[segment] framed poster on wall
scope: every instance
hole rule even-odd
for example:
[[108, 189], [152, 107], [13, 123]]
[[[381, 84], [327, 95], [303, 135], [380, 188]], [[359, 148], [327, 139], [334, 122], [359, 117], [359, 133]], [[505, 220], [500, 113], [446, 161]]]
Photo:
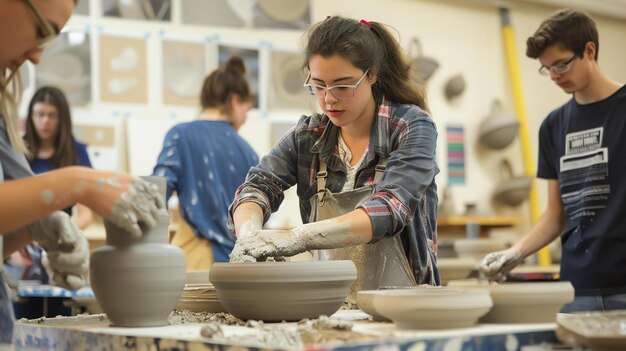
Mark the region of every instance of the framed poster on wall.
[[142, 38], [124, 37], [104, 34], [99, 37], [100, 47], [99, 73], [100, 79], [100, 98], [102, 102], [109, 103], [126, 103], [147, 104], [147, 79], [146, 40]]
[[165, 39], [162, 42], [162, 72], [163, 82], [162, 87], [163, 101], [165, 105], [200, 106], [199, 97], [203, 82], [207, 74], [206, 44]]
[[306, 75], [302, 67], [303, 59], [303, 55], [297, 52], [279, 51], [271, 51], [270, 56], [270, 72], [267, 80], [269, 85], [268, 98], [268, 109], [299, 109], [305, 112], [309, 105], [310, 100], [309, 95], [302, 86], [306, 78]]
[[35, 78], [36, 88], [47, 86], [53, 86], [62, 90], [65, 94], [68, 100], [71, 105], [83, 105], [92, 102], [91, 89], [92, 80], [91, 73], [91, 63], [90, 34], [79, 31], [69, 31], [61, 33], [55, 41], [53, 46], [43, 51], [41, 62], [35, 66]]

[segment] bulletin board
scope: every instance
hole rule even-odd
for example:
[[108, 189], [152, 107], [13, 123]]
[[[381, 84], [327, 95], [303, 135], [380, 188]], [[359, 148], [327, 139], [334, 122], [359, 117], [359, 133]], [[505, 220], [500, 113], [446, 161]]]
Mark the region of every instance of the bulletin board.
[[99, 75], [100, 79], [100, 98], [102, 102], [115, 103], [124, 103], [147, 104], [147, 90], [148, 78], [147, 74], [146, 45], [146, 40], [142, 38], [116, 36], [103, 34], [99, 37], [100, 47], [99, 51], [100, 55]]
[[163, 103], [169, 105], [194, 106], [199, 106], [199, 96], [204, 79], [207, 74], [206, 44], [171, 40], [163, 40], [162, 45], [162, 83]]

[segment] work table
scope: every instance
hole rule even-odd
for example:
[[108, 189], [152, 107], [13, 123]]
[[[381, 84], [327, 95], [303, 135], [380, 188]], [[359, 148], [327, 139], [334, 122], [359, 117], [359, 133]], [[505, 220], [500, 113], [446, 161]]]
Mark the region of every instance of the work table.
[[[359, 310], [340, 310], [329, 319], [321, 319], [296, 323], [269, 323], [249, 322], [244, 326], [231, 322], [237, 320], [226, 314], [203, 314], [209, 318], [193, 321], [173, 312], [168, 326], [140, 328], [123, 328], [111, 326], [105, 315], [84, 315], [32, 320], [21, 320], [16, 323], [14, 344], [15, 350], [188, 350], [216, 350], [227, 349], [248, 350], [264, 349], [303, 350], [360, 350], [376, 348], [390, 348], [400, 350], [520, 350], [522, 346], [557, 342], [554, 332], [557, 324], [479, 324], [470, 328], [438, 330], [399, 330], [391, 323], [382, 323], [369, 320], [369, 316]], [[541, 346], [532, 350], [543, 350]], [[230, 324], [226, 317], [231, 317]]]

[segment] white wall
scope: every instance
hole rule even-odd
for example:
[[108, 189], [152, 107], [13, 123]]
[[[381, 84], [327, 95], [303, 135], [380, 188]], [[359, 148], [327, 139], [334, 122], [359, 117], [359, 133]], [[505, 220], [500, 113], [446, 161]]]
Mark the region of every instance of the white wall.
[[[487, 114], [494, 99], [499, 99], [507, 110], [514, 110], [510, 85], [507, 73], [498, 8], [467, 1], [386, 0], [311, 0], [313, 21], [323, 20], [327, 15], [337, 14], [390, 24], [398, 31], [401, 44], [407, 48], [413, 35], [419, 37], [424, 54], [436, 58], [441, 65], [427, 85], [429, 103], [439, 131], [438, 156], [441, 172], [437, 179], [440, 189], [446, 185], [446, 153], [445, 128], [447, 124], [460, 122], [465, 125], [466, 153], [466, 185], [452, 188], [456, 211], [462, 212], [465, 202], [476, 202], [480, 212], [527, 215], [526, 203], [517, 209], [493, 208], [490, 195], [499, 178], [498, 161], [504, 157], [510, 158], [516, 173], [522, 173], [521, 152], [518, 140], [503, 151], [488, 151], [477, 147], [477, 126]], [[174, 24], [164, 24], [74, 16], [68, 27], [87, 28], [94, 34], [102, 26], [113, 29], [148, 33], [148, 56], [155, 59], [148, 64], [149, 78], [154, 79], [150, 85], [148, 106], [121, 106], [96, 102], [85, 108], [76, 108], [77, 121], [115, 115], [133, 119], [161, 120], [158, 124], [144, 123], [147, 129], [142, 131], [153, 136], [164, 135], [163, 127], [179, 121], [193, 119], [198, 112], [193, 109], [178, 109], [161, 105], [158, 34], [162, 32], [194, 37], [209, 37], [219, 35], [220, 40], [256, 46], [261, 42], [290, 50], [296, 50], [300, 42], [300, 32], [291, 30], [254, 30], [180, 25], [174, 13]], [[569, 98], [548, 79], [537, 73], [538, 63], [525, 57], [525, 42], [542, 20], [555, 9], [516, 2], [510, 7], [522, 77], [524, 98], [528, 115], [533, 157], [536, 163], [538, 128], [545, 115]], [[621, 82], [626, 81], [626, 70], [623, 64], [626, 48], [623, 42], [626, 32], [626, 22], [595, 16], [600, 32], [600, 64], [611, 78]], [[281, 113], [268, 113], [262, 110], [253, 113], [241, 133], [261, 155], [270, 149], [270, 121], [296, 119], [311, 108], [304, 105], [302, 111], [285, 111]], [[456, 73], [463, 73], [467, 86], [465, 93], [453, 103], [448, 103], [443, 96], [443, 88], [447, 78]], [[289, 209], [276, 221], [277, 225], [290, 226], [299, 222], [297, 203], [292, 193], [287, 205]], [[133, 155], [132, 159], [153, 159], [157, 157], [146, 150], [146, 155]], [[538, 182], [541, 195], [546, 184]], [[180, 5], [174, 0], [174, 10]], [[261, 79], [272, 79], [266, 75]]]

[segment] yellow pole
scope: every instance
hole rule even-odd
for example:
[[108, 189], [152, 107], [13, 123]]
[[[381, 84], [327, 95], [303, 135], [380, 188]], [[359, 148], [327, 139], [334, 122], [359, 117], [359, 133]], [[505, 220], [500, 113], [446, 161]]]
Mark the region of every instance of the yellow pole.
[[[524, 169], [526, 175], [534, 177], [536, 174], [529, 134], [527, 115], [523, 97], [521, 75], [517, 55], [514, 35], [508, 8], [500, 8], [503, 36], [507, 62], [517, 118], [520, 124], [519, 133]], [[536, 186], [533, 181], [528, 202], [531, 221], [533, 224], [537, 222], [541, 214], [539, 200]], [[547, 266], [551, 264], [551, 258], [549, 250], [546, 246], [538, 252], [538, 264], [541, 266]]]

